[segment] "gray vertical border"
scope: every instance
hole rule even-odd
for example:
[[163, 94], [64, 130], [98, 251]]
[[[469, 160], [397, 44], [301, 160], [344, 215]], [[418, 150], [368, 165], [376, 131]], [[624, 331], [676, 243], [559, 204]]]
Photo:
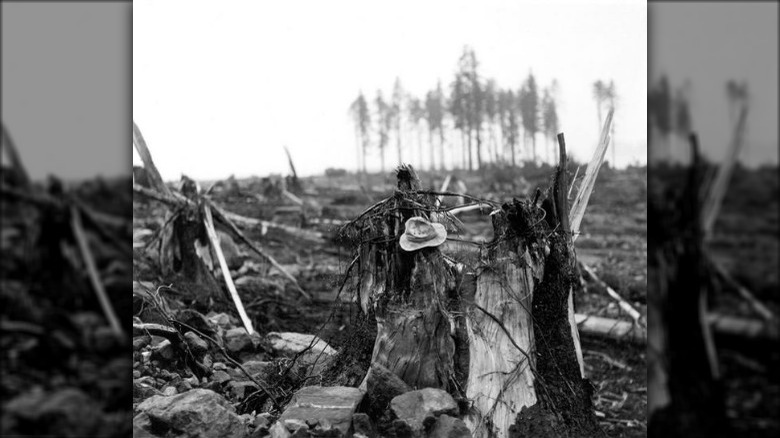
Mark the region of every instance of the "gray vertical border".
[[[654, 40], [653, 35], [657, 34], [658, 30], [655, 24], [660, 20], [653, 6], [668, 5], [682, 2], [669, 0], [650, 0], [648, 3], [648, 92], [656, 78], [651, 74], [655, 71], [653, 67], [658, 63], [657, 57], [660, 55], [654, 50]], [[691, 1], [683, 2], [692, 5], [690, 6], [705, 8], [712, 5], [730, 4], [734, 5], [757, 4], [777, 4], [776, 0], [767, 0], [743, 2], [731, 0], [733, 1]], [[661, 187], [654, 187], [654, 182], [653, 174], [658, 173], [653, 170], [653, 161], [650, 160], [650, 154], [652, 154], [650, 142], [648, 137], [648, 181], [650, 191], [656, 191], [660, 192]], [[749, 431], [741, 429], [732, 436], [743, 436], [738, 434], [740, 432], [744, 433], [749, 432], [749, 436], [777, 436], [776, 423], [773, 429], [764, 431], [758, 429]], [[661, 230], [648, 227], [648, 254], [653, 250], [652, 235], [657, 235], [669, 232], [671, 230]], [[763, 364], [768, 366], [767, 371], [768, 379], [777, 381], [780, 370], [770, 364]], [[767, 144], [761, 146], [772, 150], [763, 150], [762, 152], [780, 154], [780, 142], [777, 144]], [[696, 32], [697, 26], [697, 22], [690, 22], [690, 33], [675, 35], [678, 39], [683, 40], [690, 37], [691, 33]], [[768, 33], [767, 38], [772, 38], [776, 41], [780, 40], [780, 26], [776, 26], [774, 30], [774, 34]], [[658, 431], [651, 427], [648, 431], [648, 436], [661, 436]], [[774, 398], [771, 402], [776, 408], [778, 405], [777, 394], [774, 394]], [[777, 16], [775, 16], [775, 23], [780, 23], [780, 8], [778, 8]], [[653, 385], [649, 382], [648, 386], [649, 396], [652, 397]], [[780, 412], [776, 411], [768, 414], [774, 414], [775, 418], [780, 418]], [[760, 93], [761, 89], [751, 88], [750, 91], [754, 93]], [[652, 218], [648, 218], [648, 224], [659, 221]], [[780, 124], [775, 124], [774, 126], [780, 135]], [[777, 95], [773, 96], [768, 96], [780, 101], [780, 96]], [[707, 145], [702, 143], [702, 147], [706, 153]], [[775, 171], [777, 171], [777, 161], [774, 161]], [[648, 136], [650, 135], [650, 128], [648, 122]], [[690, 77], [691, 81], [695, 81], [696, 77]], [[775, 79], [780, 83], [780, 77]], [[724, 105], [727, 104], [724, 97]], [[763, 394], [771, 397], [771, 394]], [[775, 214], [780, 214], [780, 212], [775, 212]], [[647, 111], [649, 116], [650, 110]], [[779, 134], [776, 138], [780, 138]], [[655, 183], [659, 183], [657, 179]], [[649, 289], [648, 293], [652, 293]], [[777, 348], [775, 344], [773, 348]]]
[[7, 1], [2, 2], [2, 29], [0, 40], [2, 47], [2, 103], [0, 113], [18, 148], [24, 164], [33, 178], [39, 180], [52, 173], [66, 180], [78, 180], [97, 176], [112, 177], [130, 174], [132, 165], [131, 132], [130, 124], [132, 111], [132, 3], [128, 1], [85, 1], [77, 2]]
[[[127, 189], [127, 196], [132, 197], [130, 178], [132, 167], [131, 121], [132, 107], [132, 1], [82, 1], [78, 2], [2, 1], [0, 8], [2, 27], [0, 32], [1, 62], [0, 88], [2, 92], [0, 115], [14, 142], [23, 163], [33, 181], [41, 181], [51, 174], [67, 182], [94, 180], [98, 176], [108, 179], [118, 178]], [[105, 426], [116, 420], [123, 423], [110, 432], [104, 427], [100, 430], [118, 437], [121, 430], [131, 430], [132, 412], [131, 398], [126, 405], [116, 405], [106, 417]], [[127, 357], [127, 376], [132, 374], [132, 351], [128, 344], [126, 352], [112, 350], [111, 357]], [[130, 308], [116, 316], [128, 326], [132, 316]], [[33, 20], [29, 23], [8, 21], [17, 19], [14, 8], [25, 12], [20, 15]], [[129, 224], [132, 219], [132, 206], [121, 213]], [[126, 279], [126, 288], [129, 296], [132, 280], [131, 270]], [[83, 22], [84, 26], [71, 26], [63, 30], [61, 24]], [[9, 41], [17, 32], [23, 37], [23, 41]], [[128, 255], [132, 250], [132, 240], [127, 240]], [[101, 399], [104, 406], [118, 401]], [[131, 392], [132, 380], [127, 380], [127, 391]], [[51, 30], [51, 34], [35, 33], [43, 30]], [[104, 375], [107, 370], [96, 370]], [[28, 66], [41, 66], [42, 70]], [[0, 376], [5, 377], [4, 368]]]

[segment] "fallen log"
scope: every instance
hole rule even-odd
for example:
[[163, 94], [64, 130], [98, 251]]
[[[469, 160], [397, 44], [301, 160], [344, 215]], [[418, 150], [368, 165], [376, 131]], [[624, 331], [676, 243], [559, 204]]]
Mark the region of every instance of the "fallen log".
[[257, 227], [261, 227], [261, 234], [265, 235], [268, 230], [278, 230], [282, 232], [304, 240], [308, 240], [314, 243], [325, 243], [325, 239], [322, 233], [317, 231], [300, 228], [274, 222], [245, 217], [228, 211], [224, 211], [225, 218], [235, 223], [243, 226], [252, 228]]
[[619, 320], [582, 314], [575, 314], [575, 320], [579, 329], [580, 333], [617, 340], [621, 340], [630, 341], [639, 344], [646, 344], [647, 340], [647, 329], [628, 321]]
[[646, 323], [637, 310], [605, 282], [598, 277], [593, 270], [584, 263], [580, 262], [580, 265], [585, 272], [596, 282], [604, 288], [609, 296], [618, 302], [619, 307], [633, 319], [635, 323], [646, 328]]
[[454, 216], [459, 214], [477, 210], [481, 212], [487, 210], [488, 212], [492, 210], [492, 206], [485, 204], [474, 204], [451, 209], [449, 212], [449, 214]]
[[762, 303], [746, 288], [733, 279], [723, 267], [718, 263], [714, 261], [710, 261], [712, 266], [720, 277], [725, 283], [736, 291], [738, 295], [744, 299], [758, 315], [762, 317], [765, 321], [777, 323], [777, 316], [767, 306]]
[[[780, 331], [777, 326], [758, 319], [741, 317], [714, 313], [710, 313], [705, 317], [715, 335], [734, 337], [765, 342], [780, 342]], [[648, 337], [648, 328], [628, 321], [576, 313], [575, 317], [580, 333], [609, 339], [630, 341], [639, 344], [646, 344]]]
[[298, 206], [301, 207], [304, 205], [304, 201], [300, 199], [300, 198], [289, 191], [285, 189], [282, 189], [282, 195], [284, 196]]
[[758, 340], [775, 342], [780, 341], [780, 330], [777, 324], [756, 319], [725, 315], [712, 313], [707, 315], [707, 321], [710, 325], [715, 333], [721, 335], [725, 335]]

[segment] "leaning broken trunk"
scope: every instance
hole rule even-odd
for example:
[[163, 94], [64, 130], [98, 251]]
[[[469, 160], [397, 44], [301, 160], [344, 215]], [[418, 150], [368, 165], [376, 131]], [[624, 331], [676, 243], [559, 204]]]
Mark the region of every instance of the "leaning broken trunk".
[[[431, 387], [444, 389], [461, 402], [461, 415], [475, 437], [539, 436], [591, 436], [599, 431], [592, 407], [590, 383], [583, 378], [581, 349], [573, 314], [572, 293], [576, 279], [576, 262], [568, 221], [564, 165], [560, 167], [547, 199], [539, 206], [535, 200], [514, 200], [491, 213], [495, 239], [483, 247], [477, 267], [462, 263], [443, 253], [439, 245], [405, 252], [398, 243], [408, 218], [416, 217], [453, 226], [444, 209], [435, 205], [435, 193], [421, 191], [412, 167], [401, 166], [398, 171], [398, 189], [393, 196], [371, 207], [347, 228], [357, 247], [359, 272], [358, 292], [362, 310], [377, 317], [377, 334], [371, 363], [383, 366], [413, 388]], [[370, 370], [363, 385], [372, 378]]]
[[473, 404], [467, 421], [475, 436], [587, 436], [597, 431], [590, 398], [590, 384], [582, 378], [582, 361], [576, 324], [572, 322], [572, 292], [576, 279], [575, 260], [569, 236], [548, 224], [545, 211], [530, 201], [514, 201], [493, 214], [494, 236], [478, 274], [473, 304], [465, 309], [468, 316], [470, 357], [466, 396]]

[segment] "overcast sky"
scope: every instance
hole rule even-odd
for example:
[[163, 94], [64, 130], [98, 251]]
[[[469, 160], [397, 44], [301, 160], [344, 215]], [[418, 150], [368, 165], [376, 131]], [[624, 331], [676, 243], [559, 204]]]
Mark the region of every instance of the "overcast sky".
[[[482, 76], [495, 78], [499, 86], [517, 89], [531, 70], [542, 87], [556, 79], [559, 83], [559, 118], [571, 152], [582, 161], [589, 158], [597, 140], [598, 120], [591, 86], [596, 79], [614, 80], [619, 97], [616, 119], [617, 164], [646, 161], [647, 9], [645, 1], [534, 2], [524, 1], [390, 1], [381, 2], [348, 1], [225, 2], [135, 0], [133, 6], [133, 118], [139, 126], [165, 179], [178, 179], [182, 173], [201, 179], [288, 172], [283, 146], [288, 145], [300, 174], [321, 173], [326, 167], [356, 168], [354, 129], [347, 110], [361, 89], [371, 99], [380, 87], [388, 97], [397, 75], [409, 92], [421, 97], [440, 80], [448, 88], [464, 44], [475, 48]], [[379, 169], [378, 153], [369, 155], [369, 168]], [[387, 163], [394, 163], [395, 151], [389, 150]]]
[[130, 147], [122, 139], [130, 138], [131, 132], [129, 104], [131, 100], [130, 76], [132, 59], [129, 55], [131, 35], [131, 8], [129, 2], [2, 2], [2, 120], [8, 129], [31, 177], [37, 180], [53, 173], [67, 180], [103, 176], [129, 175]]
[[651, 81], [656, 84], [661, 74], [667, 74], [673, 87], [681, 86], [687, 78], [691, 84], [693, 129], [698, 132], [702, 149], [714, 159], [719, 160], [723, 157], [732, 132], [724, 83], [730, 79], [747, 81], [751, 97], [748, 118], [747, 143], [741, 158], [746, 164], [778, 163], [778, 2], [698, 2], [688, 3], [664, 2], [649, 4]]

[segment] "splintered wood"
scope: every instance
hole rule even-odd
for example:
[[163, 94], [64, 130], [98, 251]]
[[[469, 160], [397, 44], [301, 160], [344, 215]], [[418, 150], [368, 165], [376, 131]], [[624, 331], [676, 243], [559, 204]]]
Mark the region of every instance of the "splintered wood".
[[[535, 352], [531, 309], [535, 282], [542, 279], [543, 265], [538, 258], [534, 259], [527, 250], [518, 256], [516, 242], [499, 243], [489, 256], [491, 267], [478, 276], [474, 304], [475, 309], [471, 310], [467, 321], [469, 344], [469, 374], [466, 397], [473, 402], [474, 413], [465, 419], [474, 436], [505, 435], [521, 408], [534, 405], [537, 401], [534, 385]], [[503, 225], [494, 225], [497, 229]]]
[[245, 329], [251, 335], [254, 331], [252, 324], [246, 312], [231, 276], [228, 266], [222, 251], [219, 239], [214, 228], [213, 220], [210, 207], [206, 204], [203, 208], [204, 216], [204, 224], [212, 247], [217, 257], [224, 280], [234, 304], [235, 305]]

